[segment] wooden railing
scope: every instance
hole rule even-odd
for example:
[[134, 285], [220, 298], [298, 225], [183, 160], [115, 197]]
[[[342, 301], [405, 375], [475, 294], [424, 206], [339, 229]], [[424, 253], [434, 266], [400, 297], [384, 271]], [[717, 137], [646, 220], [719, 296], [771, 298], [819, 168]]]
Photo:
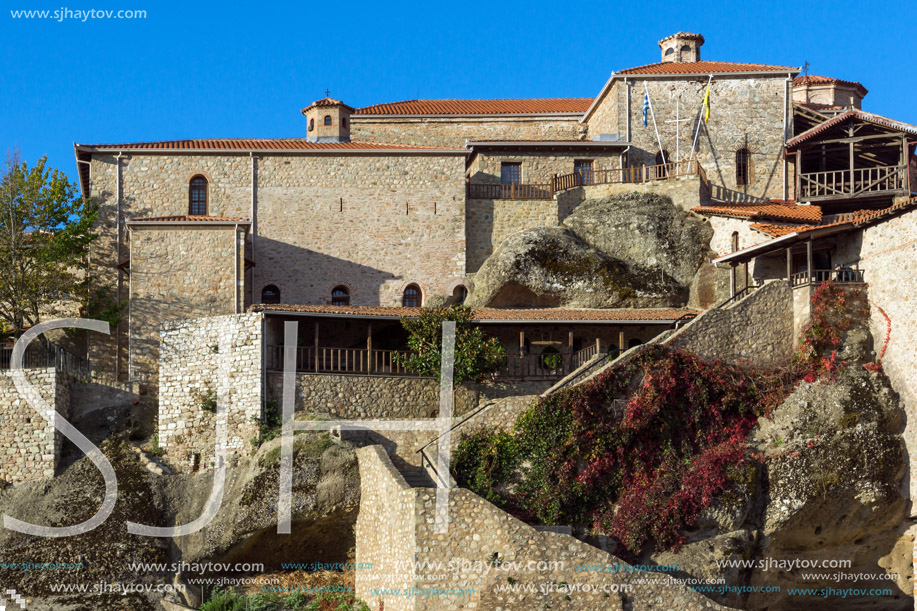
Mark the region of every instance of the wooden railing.
[[790, 280], [791, 286], [802, 286], [810, 284], [818, 284], [828, 281], [847, 284], [852, 283], [865, 283], [864, 270], [860, 269], [843, 269], [841, 270], [812, 270], [811, 274], [807, 271], [799, 272], [792, 274]]
[[571, 371], [577, 369], [600, 353], [598, 342], [580, 350], [573, 353], [571, 361]]
[[[329, 348], [319, 347], [317, 354], [314, 346], [297, 347], [296, 371], [299, 372], [377, 375], [416, 375], [397, 362], [395, 354], [407, 355], [408, 351], [355, 349], [345, 348]], [[268, 370], [283, 371], [283, 347], [268, 345], [266, 357]]]
[[582, 186], [605, 184], [641, 183], [659, 180], [663, 180], [696, 175], [706, 182], [706, 176], [700, 163], [695, 158], [663, 164], [648, 166], [634, 166], [617, 169], [595, 170], [580, 171], [565, 175], [555, 176], [552, 181], [552, 190], [556, 192]]
[[799, 175], [799, 193], [797, 199], [807, 200], [857, 197], [867, 193], [904, 191], [906, 187], [906, 168], [902, 166], [881, 166], [877, 167], [805, 173]]
[[468, 183], [467, 188], [467, 198], [472, 199], [553, 199], [553, 194], [551, 184], [480, 184]]

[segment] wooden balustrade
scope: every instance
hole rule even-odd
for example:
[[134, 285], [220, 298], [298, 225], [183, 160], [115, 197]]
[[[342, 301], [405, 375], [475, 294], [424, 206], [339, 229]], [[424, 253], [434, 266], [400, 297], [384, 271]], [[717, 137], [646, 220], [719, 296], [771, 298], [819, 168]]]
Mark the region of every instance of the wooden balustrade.
[[809, 200], [857, 197], [867, 193], [902, 191], [906, 189], [906, 168], [902, 166], [879, 166], [868, 168], [861, 168], [805, 173], [799, 174], [799, 200]]
[[[296, 348], [296, 372], [378, 375], [416, 375], [397, 362], [395, 354], [407, 355], [408, 351], [386, 350], [375, 350], [319, 347], [317, 354], [314, 346], [301, 346]], [[269, 370], [279, 371], [283, 370], [283, 346], [267, 346], [267, 366]]]
[[791, 286], [802, 286], [810, 284], [819, 284], [823, 282], [830, 281], [841, 284], [860, 283], [865, 283], [864, 270], [846, 268], [838, 270], [828, 270], [820, 269], [812, 270], [811, 274], [807, 271], [798, 272], [791, 275], [790, 280]]
[[472, 199], [553, 199], [553, 194], [551, 184], [484, 184], [468, 183], [467, 188], [467, 198]]

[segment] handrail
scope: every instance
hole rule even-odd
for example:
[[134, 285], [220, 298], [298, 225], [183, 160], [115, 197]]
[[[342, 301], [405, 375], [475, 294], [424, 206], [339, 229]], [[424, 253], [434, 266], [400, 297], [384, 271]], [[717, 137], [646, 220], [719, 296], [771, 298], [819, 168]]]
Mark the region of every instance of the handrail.
[[830, 270], [820, 269], [812, 270], [811, 274], [807, 271], [798, 272], [792, 274], [789, 280], [792, 287], [803, 286], [811, 284], [820, 284], [823, 282], [830, 281], [841, 284], [856, 284], [865, 283], [864, 269], [851, 269], [847, 268], [839, 270]]
[[706, 174], [696, 157], [684, 160], [657, 165], [629, 166], [624, 168], [597, 170], [582, 170], [569, 174], [555, 176], [552, 181], [552, 188], [555, 193], [561, 191], [577, 187], [605, 184], [641, 183], [697, 175], [706, 183]]
[[733, 295], [729, 298], [714, 307], [714, 309], [720, 309], [732, 302], [740, 300], [744, 295], [752, 290], [759, 288], [759, 285], [747, 285], [742, 289], [738, 291]]
[[[43, 342], [35, 342], [29, 346], [24, 355], [23, 362], [24, 369], [46, 368], [53, 367], [60, 372], [73, 375], [81, 379], [91, 377], [91, 362], [73, 354], [57, 345]], [[7, 370], [11, 368], [13, 346], [0, 346], [0, 370]]]
[[[454, 424], [449, 430], [449, 432], [455, 431], [457, 429], [462, 426], [478, 414], [497, 403], [494, 401], [490, 401], [467, 415], [459, 422]], [[440, 434], [416, 451], [415, 453], [420, 453], [428, 447], [439, 440], [443, 434]]]
[[467, 198], [472, 199], [552, 199], [554, 195], [551, 183], [541, 184], [524, 184], [520, 183], [500, 184], [467, 183]]
[[[407, 356], [409, 351], [319, 347], [317, 354], [314, 346], [297, 346], [296, 372], [324, 373], [398, 375], [417, 375], [399, 363], [396, 355]], [[283, 346], [267, 345], [267, 370], [283, 370]]]
[[800, 197], [806, 199], [840, 197], [854, 197], [866, 193], [890, 191], [900, 191], [906, 188], [905, 166], [896, 165], [894, 166], [879, 166], [867, 168], [861, 168], [800, 173], [799, 180]]

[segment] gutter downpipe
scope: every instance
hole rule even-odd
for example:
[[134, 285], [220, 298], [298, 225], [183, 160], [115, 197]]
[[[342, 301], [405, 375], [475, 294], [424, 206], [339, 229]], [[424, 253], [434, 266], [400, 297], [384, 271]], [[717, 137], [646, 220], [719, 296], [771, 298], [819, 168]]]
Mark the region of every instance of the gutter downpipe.
[[[251, 228], [251, 259], [255, 261], [255, 238], [257, 234], [256, 205], [256, 160], [254, 156], [253, 151], [249, 151], [251, 160], [251, 210], [250, 214]], [[251, 303], [255, 303], [255, 268], [252, 266], [251, 289]]]

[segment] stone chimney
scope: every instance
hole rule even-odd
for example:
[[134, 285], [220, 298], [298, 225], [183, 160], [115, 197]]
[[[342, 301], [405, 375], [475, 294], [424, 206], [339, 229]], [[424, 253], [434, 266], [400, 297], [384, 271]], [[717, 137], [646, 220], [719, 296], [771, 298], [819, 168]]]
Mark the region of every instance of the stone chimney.
[[316, 101], [301, 111], [307, 120], [307, 140], [315, 142], [350, 142], [350, 118], [355, 109], [338, 100], [327, 97]]
[[704, 38], [701, 34], [695, 33], [679, 32], [663, 39], [658, 42], [662, 55], [661, 62], [696, 62], [701, 60], [700, 48], [705, 42]]

